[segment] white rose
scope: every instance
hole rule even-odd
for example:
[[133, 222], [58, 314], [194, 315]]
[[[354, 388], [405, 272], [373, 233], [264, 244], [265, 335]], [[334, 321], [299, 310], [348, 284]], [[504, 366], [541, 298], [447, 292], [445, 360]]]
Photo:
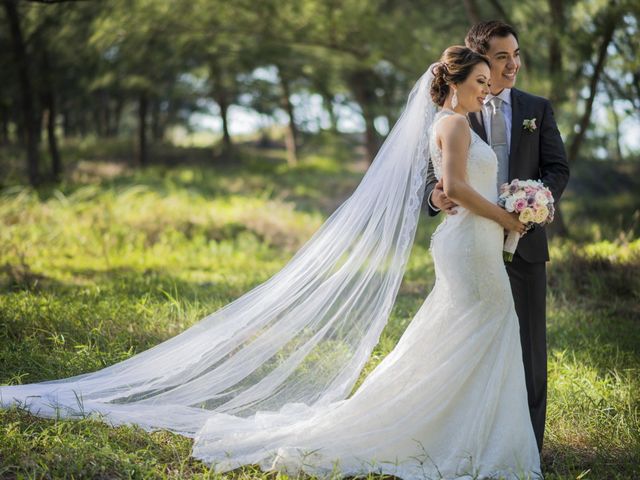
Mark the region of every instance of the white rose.
[[526, 193], [522, 190], [517, 190], [513, 195], [513, 196], [515, 199], [524, 198], [526, 197]]
[[537, 204], [542, 205], [547, 205], [549, 201], [546, 194], [542, 191], [538, 191], [535, 196], [535, 200]]
[[515, 200], [514, 196], [510, 196], [510, 197], [506, 199], [505, 205], [505, 209], [510, 212], [513, 212], [514, 210], [514, 203], [516, 199]]

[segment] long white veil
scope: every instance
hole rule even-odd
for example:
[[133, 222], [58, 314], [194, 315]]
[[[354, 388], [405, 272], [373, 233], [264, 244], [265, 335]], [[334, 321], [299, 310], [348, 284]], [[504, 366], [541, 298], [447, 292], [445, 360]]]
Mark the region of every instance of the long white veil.
[[282, 411], [294, 405], [317, 407], [344, 399], [348, 396], [388, 320], [413, 242], [424, 193], [428, 158], [428, 132], [437, 109], [430, 97], [431, 66], [421, 77], [410, 92], [405, 108], [356, 190], [328, 219], [282, 270], [268, 280], [175, 337], [119, 363], [95, 372], [59, 380], [32, 384], [0, 387], [0, 405], [20, 404], [39, 416], [68, 417], [97, 413], [112, 424], [135, 423], [146, 429], [164, 428], [193, 438], [211, 416], [222, 414], [246, 420], [257, 412]]

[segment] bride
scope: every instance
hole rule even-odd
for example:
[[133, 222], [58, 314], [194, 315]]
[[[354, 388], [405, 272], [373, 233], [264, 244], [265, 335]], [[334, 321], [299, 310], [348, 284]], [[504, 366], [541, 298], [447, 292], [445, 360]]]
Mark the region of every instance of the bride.
[[[524, 231], [524, 225], [496, 204], [497, 161], [493, 150], [470, 129], [465, 114], [480, 109], [489, 90], [490, 72], [487, 58], [462, 46], [452, 46], [422, 76], [411, 91], [405, 109], [355, 192], [327, 221], [283, 269], [266, 282], [164, 343], [103, 370], [56, 381], [0, 387], [0, 404], [6, 408], [14, 404], [45, 417], [97, 416], [110, 424], [135, 423], [148, 430], [165, 429], [194, 438], [193, 455], [223, 473], [248, 463], [293, 474], [301, 471], [323, 477], [383, 473], [406, 479], [501, 478], [540, 478], [539, 454], [529, 415], [516, 312], [502, 256], [503, 230]], [[429, 156], [448, 196], [459, 205], [458, 215], [448, 216], [431, 237], [436, 283], [396, 346], [349, 398], [350, 392], [381, 333], [395, 299], [413, 241], [421, 205]]]

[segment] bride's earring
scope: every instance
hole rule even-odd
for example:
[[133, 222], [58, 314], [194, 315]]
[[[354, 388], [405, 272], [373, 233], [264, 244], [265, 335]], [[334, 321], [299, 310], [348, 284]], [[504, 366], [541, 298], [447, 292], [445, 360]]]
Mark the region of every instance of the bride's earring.
[[457, 91], [458, 90], [454, 90], [454, 94], [453, 94], [451, 102], [452, 106], [452, 109], [455, 109], [458, 104]]

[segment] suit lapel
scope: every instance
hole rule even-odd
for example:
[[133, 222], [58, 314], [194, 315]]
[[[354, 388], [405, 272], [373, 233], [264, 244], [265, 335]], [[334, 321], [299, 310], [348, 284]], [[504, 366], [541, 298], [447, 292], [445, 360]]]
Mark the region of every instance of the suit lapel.
[[482, 115], [482, 111], [477, 112], [471, 112], [468, 114], [473, 130], [487, 143], [488, 143]]
[[512, 179], [516, 169], [515, 160], [521, 133], [524, 116], [524, 108], [519, 90], [513, 89], [511, 91], [512, 114], [510, 147], [509, 162], [509, 179]]

